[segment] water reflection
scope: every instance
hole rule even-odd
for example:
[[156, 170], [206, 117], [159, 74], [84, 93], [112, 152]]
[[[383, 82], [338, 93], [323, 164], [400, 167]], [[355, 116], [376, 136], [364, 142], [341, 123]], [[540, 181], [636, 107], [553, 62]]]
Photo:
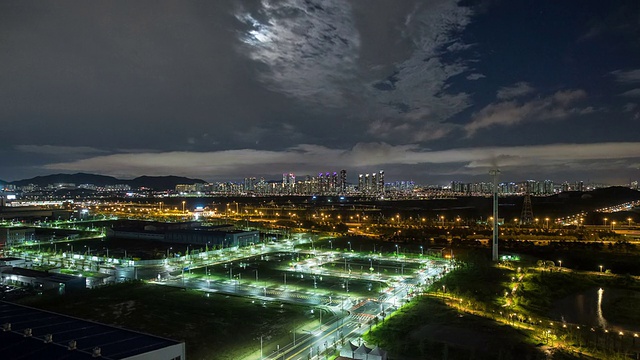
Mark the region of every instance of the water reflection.
[[602, 302], [604, 290], [601, 287], [598, 291], [597, 312], [597, 322], [600, 327], [605, 328], [607, 327], [607, 322], [605, 318], [603, 317], [602, 306]]
[[632, 297], [640, 299], [640, 292], [636, 291], [610, 288], [601, 288], [595, 287], [574, 294], [558, 300], [554, 302], [554, 306], [550, 313], [551, 317], [564, 322], [573, 323], [607, 329], [624, 329], [632, 331], [640, 331], [640, 324], [635, 324], [623, 321], [622, 319], [612, 320], [612, 318], [606, 319], [604, 312], [611, 308], [619, 299]]

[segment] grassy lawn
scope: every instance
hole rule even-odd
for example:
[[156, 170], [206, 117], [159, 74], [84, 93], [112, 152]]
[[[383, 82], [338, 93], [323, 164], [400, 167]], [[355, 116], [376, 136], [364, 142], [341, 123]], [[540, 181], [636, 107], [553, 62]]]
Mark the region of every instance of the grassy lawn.
[[74, 294], [26, 299], [23, 304], [91, 320], [123, 327], [186, 342], [187, 357], [193, 359], [240, 359], [259, 349], [262, 334], [266, 345], [269, 341], [278, 341], [282, 344], [288, 341], [289, 325], [293, 323], [303, 324], [308, 320], [308, 308], [287, 304], [282, 306], [277, 302], [267, 303], [265, 307], [261, 302], [240, 298], [212, 294], [208, 297], [200, 292], [183, 290], [169, 287], [150, 285], [136, 282], [109, 286]]
[[510, 290], [510, 285], [511, 279], [516, 273], [508, 268], [497, 267], [487, 259], [477, 257], [461, 264], [457, 269], [433, 284], [432, 289], [436, 291], [442, 291], [443, 287], [446, 293], [452, 293], [474, 302], [478, 305], [485, 305], [489, 307], [499, 307], [503, 305], [504, 301], [503, 296], [505, 292]]
[[386, 320], [366, 335], [365, 340], [371, 344], [376, 344], [400, 358], [405, 359], [522, 359], [545, 359], [544, 355], [536, 349], [534, 345], [528, 343], [525, 335], [514, 329], [484, 318], [467, 314], [461, 314], [436, 299], [425, 297], [413, 300], [409, 305], [401, 309], [400, 313]]

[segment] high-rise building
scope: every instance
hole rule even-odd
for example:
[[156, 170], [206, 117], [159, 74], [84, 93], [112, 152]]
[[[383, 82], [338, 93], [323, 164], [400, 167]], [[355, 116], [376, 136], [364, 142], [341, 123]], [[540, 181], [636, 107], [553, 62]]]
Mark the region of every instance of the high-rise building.
[[378, 184], [377, 175], [376, 173], [372, 173], [371, 175], [370, 188], [368, 189], [370, 194], [377, 194], [378, 192]]
[[296, 186], [295, 175], [292, 173], [284, 173], [283, 176], [282, 189], [284, 194], [291, 194], [295, 192], [295, 184]]
[[364, 193], [368, 194], [370, 190], [371, 185], [370, 178], [370, 174], [365, 174], [364, 185]]
[[339, 180], [340, 193], [344, 194], [346, 193], [347, 181], [347, 173], [344, 169], [340, 171], [340, 182]]
[[254, 191], [255, 190], [255, 186], [256, 178], [254, 177], [247, 177], [249, 178], [244, 178], [244, 184], [243, 190], [246, 192]]
[[549, 180], [545, 180], [543, 183], [543, 194], [548, 195], [550, 195], [554, 193], [554, 185], [553, 181]]
[[338, 176], [337, 172], [333, 172], [331, 180], [330, 192], [334, 193], [338, 191]]

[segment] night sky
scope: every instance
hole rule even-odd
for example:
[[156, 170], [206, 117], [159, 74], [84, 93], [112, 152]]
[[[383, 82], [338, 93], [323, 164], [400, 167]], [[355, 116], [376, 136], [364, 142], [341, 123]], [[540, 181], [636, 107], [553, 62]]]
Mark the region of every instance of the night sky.
[[417, 0], [153, 1], [27, 1], [0, 1], [0, 179], [13, 180], [53, 173], [87, 172], [130, 178], [141, 175], [183, 175], [212, 181], [240, 179], [249, 176], [277, 179], [285, 171], [299, 176], [346, 169], [352, 182], [358, 173], [385, 170], [388, 180], [412, 180], [424, 184], [445, 184], [449, 181], [489, 181], [488, 169], [499, 167], [504, 180], [549, 179], [557, 182], [578, 180], [621, 184], [640, 179], [640, 1], [475, 1]]

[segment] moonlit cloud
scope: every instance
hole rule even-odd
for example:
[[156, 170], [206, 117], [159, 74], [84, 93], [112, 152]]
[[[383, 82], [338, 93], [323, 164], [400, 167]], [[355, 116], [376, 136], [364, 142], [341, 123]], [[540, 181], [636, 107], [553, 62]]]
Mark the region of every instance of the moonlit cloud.
[[610, 73], [615, 77], [616, 81], [623, 83], [635, 83], [640, 82], [640, 69], [635, 69], [633, 70], [626, 70], [628, 71], [621, 70], [617, 70]]
[[585, 114], [593, 112], [595, 110], [589, 107], [583, 108], [578, 108], [571, 106], [577, 101], [585, 98], [587, 95], [584, 90], [569, 90], [565, 91], [559, 91], [552, 95], [545, 98], [540, 98], [526, 102], [519, 102], [515, 100], [499, 102], [491, 104], [485, 107], [473, 116], [472, 121], [464, 127], [467, 132], [468, 136], [472, 136], [479, 130], [494, 126], [512, 126], [527, 121], [542, 121], [556, 119], [562, 119], [574, 114]]
[[640, 97], [640, 88], [636, 88], [636, 89], [629, 90], [619, 95], [629, 97]]
[[508, 100], [524, 96], [530, 94], [535, 90], [529, 83], [525, 82], [519, 82], [511, 86], [502, 87], [497, 91], [496, 98], [500, 100]]
[[[359, 34], [353, 12], [348, 2], [336, 1], [305, 2], [291, 0], [282, 2], [262, 1], [259, 13], [254, 14], [245, 10], [238, 11], [236, 17], [250, 28], [240, 37], [244, 43], [240, 51], [254, 60], [266, 65], [260, 76], [273, 89], [305, 102], [330, 107], [348, 106], [349, 117], [369, 124], [368, 135], [379, 139], [394, 140], [402, 138], [412, 141], [428, 141], [446, 136], [451, 131], [448, 125], [436, 126], [471, 105], [468, 94], [448, 91], [446, 81], [468, 69], [463, 60], [445, 60], [443, 56], [466, 51], [473, 46], [464, 43], [457, 37], [470, 21], [471, 9], [459, 6], [454, 0], [443, 0], [417, 4], [405, 21], [401, 33], [408, 46], [407, 56], [391, 66], [382, 79], [370, 80], [370, 70], [361, 67], [363, 61], [358, 55], [364, 41], [378, 42], [375, 38], [363, 39]], [[481, 79], [483, 74], [473, 74], [470, 78]]]
[[473, 73], [471, 74], [470, 74], [466, 77], [467, 79], [472, 81], [481, 79], [487, 77], [483, 74], [479, 73]]
[[[378, 104], [386, 105], [383, 111], [371, 114], [373, 118], [368, 133], [382, 135], [382, 138], [407, 138], [411, 141], [425, 141], [441, 138], [450, 132], [449, 125], [443, 125], [441, 129], [432, 131], [448, 119], [471, 105], [471, 100], [468, 94], [461, 92], [450, 92], [446, 84], [451, 78], [464, 72], [468, 67], [464, 60], [445, 60], [445, 55], [453, 55], [470, 47], [458, 39], [459, 35], [469, 23], [473, 13], [470, 8], [458, 6], [457, 2], [442, 0], [422, 4], [405, 24], [407, 28], [405, 32], [412, 39], [415, 49], [406, 60], [397, 64], [393, 73], [386, 78], [371, 85], [372, 95], [378, 99]], [[378, 129], [386, 129], [383, 134]]]
[[276, 1], [262, 0], [259, 16], [240, 9], [236, 15], [239, 20], [249, 26], [249, 30], [240, 36], [245, 45], [240, 50], [252, 59], [267, 66], [260, 74], [261, 78], [268, 86], [289, 96], [313, 103], [320, 103], [326, 106], [344, 106], [343, 87], [352, 79], [357, 71], [356, 65], [360, 40], [348, 3], [336, 0], [322, 1], [300, 1], [296, 0]]

